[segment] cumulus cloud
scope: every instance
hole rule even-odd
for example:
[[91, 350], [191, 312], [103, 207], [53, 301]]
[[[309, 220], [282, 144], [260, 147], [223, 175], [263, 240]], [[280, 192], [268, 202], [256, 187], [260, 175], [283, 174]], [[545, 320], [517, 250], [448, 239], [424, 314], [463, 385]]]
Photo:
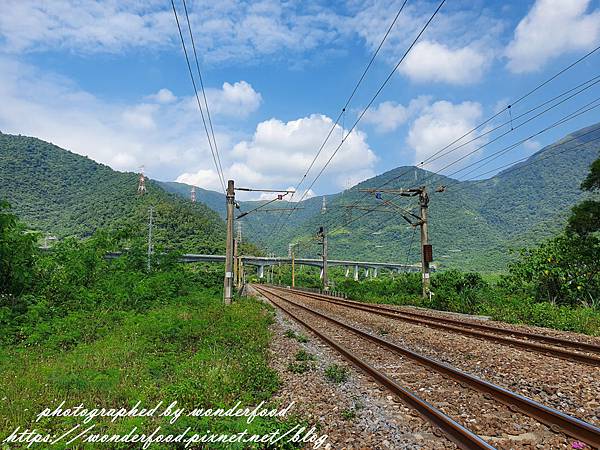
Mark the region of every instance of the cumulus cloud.
[[491, 57], [473, 45], [453, 49], [443, 44], [430, 41], [421, 41], [415, 45], [403, 64], [399, 67], [399, 71], [415, 81], [422, 82], [444, 82], [458, 85], [474, 83], [480, 80], [491, 62]]
[[163, 88], [156, 93], [145, 97], [149, 100], [159, 103], [165, 104], [174, 102], [177, 98], [169, 89]]
[[[70, 80], [38, 69], [10, 58], [0, 56], [0, 128], [3, 132], [35, 136], [120, 170], [137, 170], [142, 164], [146, 167], [148, 175], [157, 178], [172, 179], [188, 167], [209, 168], [213, 162], [204, 131], [199, 126], [197, 105], [192, 97], [176, 97], [166, 89], [144, 97], [139, 103], [125, 104], [107, 102], [83, 90]], [[211, 98], [215, 106], [215, 132], [219, 148], [230, 148], [238, 138], [235, 132], [224, 127], [219, 119], [221, 115], [247, 113], [256, 109], [260, 96], [247, 82], [229, 83], [222, 89], [211, 89]]]
[[[496, 56], [499, 38], [505, 26], [504, 22], [486, 8], [476, 10], [460, 5], [443, 8], [428, 28], [421, 41], [416, 44], [399, 68], [400, 72], [415, 82], [442, 82], [452, 84], [467, 84], [479, 81], [483, 76]], [[430, 16], [435, 6], [428, 2], [408, 2], [382, 49], [382, 54], [391, 64], [395, 64], [418, 33], [422, 26]], [[380, 42], [390, 23], [390, 4], [381, 0], [371, 0], [356, 3], [358, 9], [351, 23], [370, 49], [376, 49]], [[397, 2], [391, 9], [395, 9], [402, 2]]]
[[[415, 164], [419, 164], [444, 147], [472, 129], [482, 117], [482, 108], [479, 103], [467, 101], [457, 104], [447, 101], [437, 101], [423, 109], [420, 115], [411, 125], [406, 142], [413, 150], [415, 155], [414, 160]], [[472, 157], [477, 156], [478, 151], [468, 157], [466, 155], [482, 144], [476, 142], [465, 146], [425, 165], [425, 169], [437, 171], [452, 162], [460, 158], [465, 157], [460, 163], [452, 165], [445, 173], [451, 172], [461, 167]]]
[[227, 82], [222, 84], [222, 89], [218, 90], [212, 89], [207, 92], [207, 96], [211, 113], [233, 116], [244, 117], [257, 110], [262, 102], [262, 97], [260, 93], [256, 92], [250, 84], [245, 81], [242, 81], [231, 84]]
[[533, 153], [537, 151], [542, 148], [542, 144], [539, 142], [535, 140], [530, 139], [526, 141], [523, 144], [524, 149], [528, 152]]
[[550, 60], [570, 51], [589, 50], [600, 42], [600, 9], [588, 12], [590, 0], [537, 0], [525, 18], [518, 24], [513, 37], [505, 52], [508, 59], [508, 69], [515, 73], [533, 72], [540, 69]]
[[428, 103], [429, 97], [425, 96], [421, 96], [411, 101], [407, 107], [392, 101], [384, 101], [375, 107], [368, 110], [363, 117], [362, 122], [374, 125], [376, 130], [381, 133], [385, 133], [394, 131], [409, 120], [416, 112]]
[[[276, 119], [272, 119], [259, 123], [251, 140], [243, 140], [234, 146], [230, 156], [236, 161], [223, 169], [239, 185], [276, 187], [285, 186], [300, 179], [309, 166], [324, 138], [333, 124], [332, 118], [322, 115], [312, 115], [286, 122]], [[356, 178], [363, 179], [374, 175], [373, 168], [376, 161], [376, 156], [367, 143], [365, 133], [354, 131], [345, 137], [345, 142], [315, 186], [321, 190], [342, 188], [347, 178]], [[340, 142], [331, 139], [323, 149], [307, 181], [311, 180], [317, 172], [326, 162]], [[201, 181], [194, 172], [180, 174], [179, 180], [190, 180]], [[342, 129], [337, 124], [333, 134], [341, 137]], [[297, 193], [295, 198], [301, 198]]]
[[216, 191], [222, 191], [222, 188], [219, 177], [216, 171], [210, 168], [208, 169], [199, 169], [193, 173], [184, 173], [178, 176], [176, 180], [178, 182], [200, 187]]

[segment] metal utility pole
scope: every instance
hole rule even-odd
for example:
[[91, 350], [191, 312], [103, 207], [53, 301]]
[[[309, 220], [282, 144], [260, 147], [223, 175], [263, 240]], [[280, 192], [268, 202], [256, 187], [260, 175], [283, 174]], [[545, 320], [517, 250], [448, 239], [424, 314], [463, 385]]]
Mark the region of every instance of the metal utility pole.
[[153, 208], [151, 205], [149, 208], [149, 215], [148, 234], [148, 238], [147, 261], [147, 271], [150, 272], [151, 268], [151, 256], [153, 252], [152, 234], [153, 228]]
[[429, 198], [426, 187], [423, 187], [419, 194], [421, 222], [420, 220], [421, 243], [422, 276], [422, 294], [425, 299], [428, 296], [430, 291], [430, 269], [429, 265], [432, 260], [432, 248], [428, 241], [428, 208]]
[[[423, 298], [429, 297], [430, 289], [430, 263], [433, 261], [432, 248], [428, 241], [428, 208], [429, 198], [426, 186], [422, 186], [418, 188], [408, 189], [359, 189], [359, 191], [372, 193], [386, 206], [392, 210], [400, 211], [400, 215], [413, 227], [420, 226], [421, 250], [422, 291]], [[382, 193], [393, 194], [406, 197], [412, 197], [419, 196], [420, 212], [420, 217], [388, 200], [383, 200]], [[439, 187], [437, 192], [443, 192], [443, 187]]]
[[194, 203], [196, 202], [196, 187], [192, 185], [190, 193], [191, 198], [191, 202]]
[[289, 245], [289, 255], [291, 258], [291, 275], [292, 279], [291, 284], [293, 289], [295, 286], [295, 249], [294, 251], [295, 244], [291, 243]]
[[241, 275], [240, 277], [241, 265], [240, 256], [239, 254], [242, 241], [241, 226], [241, 222], [237, 222], [237, 235], [234, 242], [234, 278], [235, 286], [239, 287], [241, 283]]
[[328, 290], [329, 287], [328, 282], [328, 276], [327, 255], [328, 251], [327, 238], [326, 232], [324, 227], [320, 227], [318, 234], [318, 236], [321, 240], [322, 248], [322, 259], [323, 277], [322, 275], [323, 290]]
[[226, 197], [227, 215], [226, 222], [226, 252], [224, 286], [224, 305], [230, 305], [231, 303], [233, 286], [233, 266], [234, 236], [233, 223], [234, 217], [235, 199], [234, 180], [228, 180], [228, 183]]

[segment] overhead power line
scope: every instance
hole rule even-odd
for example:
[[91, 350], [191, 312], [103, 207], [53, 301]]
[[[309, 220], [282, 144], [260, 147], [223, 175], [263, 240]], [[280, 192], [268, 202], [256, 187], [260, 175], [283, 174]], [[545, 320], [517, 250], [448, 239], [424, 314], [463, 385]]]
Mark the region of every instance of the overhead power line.
[[[525, 157], [500, 166], [482, 173], [475, 175], [468, 179], [456, 180], [445, 187], [450, 188], [457, 184], [464, 183], [468, 181], [473, 181], [483, 176], [500, 171], [505, 168], [510, 168], [502, 172], [502, 175], [518, 170], [522, 168], [556, 156], [576, 149], [596, 141], [600, 140], [600, 136], [594, 138], [549, 154], [539, 158], [533, 159], [527, 163], [516, 166], [515, 165], [528, 160], [532, 157], [531, 156]], [[600, 125], [584, 133], [568, 139], [561, 141], [561, 145], [574, 141], [578, 141], [583, 137], [596, 132], [600, 131]], [[461, 190], [469, 186], [465, 184], [451, 190], [454, 192]]]
[[[550, 125], [526, 137], [487, 156], [481, 158], [465, 166], [449, 175], [450, 176], [454, 175], [474, 165], [487, 160], [493, 156], [505, 153], [534, 138], [564, 123], [590, 111], [600, 106], [600, 104], [593, 105], [600, 100], [600, 96], [585, 105]], [[444, 166], [436, 172], [432, 172], [420, 182], [424, 183], [436, 175], [440, 175], [439, 173], [461, 161], [480, 150], [484, 146], [481, 146], [469, 152]]]
[[[385, 42], [403, 10], [408, 0], [405, 0], [402, 4], [379, 44], [357, 82], [329, 131], [302, 177], [296, 185], [294, 190], [296, 193], [312, 169], [317, 160], [340, 120], [344, 118], [347, 109], [363, 81], [379, 52]], [[275, 227], [276, 231], [283, 217], [282, 213]], [[342, 142], [344, 139], [344, 127], [342, 123]], [[295, 194], [294, 192], [289, 200], [291, 202]], [[302, 194], [302, 198], [306, 197]]]
[[[305, 191], [302, 197], [298, 202], [297, 205], [302, 201], [329, 165], [348, 137], [355, 128], [382, 91], [396, 72], [398, 68], [429, 26], [444, 4], [447, 0], [442, 0], [436, 9], [403, 54], [397, 63], [377, 90], [371, 99], [362, 111], [349, 130], [344, 139], [335, 149], [324, 165], [314, 178], [310, 185]], [[288, 216], [288, 219], [294, 212], [293, 210]], [[282, 225], [285, 226], [285, 221]]]
[[[515, 148], [519, 145], [562, 124], [594, 109], [600, 107], [599, 97], [591, 102], [548, 126], [520, 140], [515, 143], [505, 147], [490, 155], [482, 159], [486, 159], [506, 150]], [[361, 219], [374, 211], [371, 210], [364, 213], [345, 224], [334, 229], [331, 233], [342, 229], [351, 223]], [[562, 142], [568, 142], [576, 138], [572, 138]], [[481, 161], [479, 160], [469, 165], [471, 166]], [[376, 191], [380, 188], [378, 187], [372, 189]], [[394, 196], [391, 200], [396, 198], [399, 196]], [[330, 227], [334, 222], [327, 225]], [[434, 173], [429, 178], [434, 175], [438, 175]]]
[[[220, 158], [218, 154], [218, 150], [216, 147], [216, 142], [213, 144], [201, 103], [195, 79], [193, 73], [184, 39], [179, 20], [175, 5], [174, 0], [171, 0], [171, 3], [177, 26], [190, 77], [201, 116], [204, 128], [206, 132], [207, 139], [218, 176], [224, 193], [226, 192], [224, 177], [220, 162]], [[186, 11], [186, 18], [187, 16], [187, 9]], [[198, 72], [199, 70], [199, 64], [198, 66]]]
[[[436, 151], [430, 155], [415, 167], [420, 168], [429, 163], [436, 156], [458, 143], [471, 134], [482, 128], [496, 118], [532, 95], [543, 87], [547, 85], [557, 78], [600, 50], [599, 45], [567, 66], [560, 70], [550, 77], [525, 93], [501, 110], [492, 115], [462, 135]], [[390, 183], [399, 179], [414, 170], [412, 167], [383, 182], [378, 188], [382, 188]], [[368, 196], [364, 195], [356, 201], [358, 202], [363, 200]], [[596, 77], [583, 83], [583, 85], [591, 81], [596, 81]], [[544, 103], [537, 107], [543, 107]], [[573, 89], [577, 89], [578, 86]]]
[[192, 30], [187, 8], [186, 0], [182, 0], [187, 23], [195, 61], [196, 66], [201, 88], [203, 98], [206, 111], [211, 134], [214, 146], [218, 164], [221, 176], [223, 183], [225, 179], [218, 149], [217, 142], [214, 131], [206, 95], [204, 85], [203, 79], [200, 68]]

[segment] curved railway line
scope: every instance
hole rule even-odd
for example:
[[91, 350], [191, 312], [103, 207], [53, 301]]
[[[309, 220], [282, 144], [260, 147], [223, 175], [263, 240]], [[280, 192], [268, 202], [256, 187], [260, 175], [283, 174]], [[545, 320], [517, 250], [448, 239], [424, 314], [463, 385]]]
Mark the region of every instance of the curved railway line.
[[[584, 442], [594, 447], [600, 447], [600, 428], [462, 371], [338, 320], [328, 315], [286, 298], [286, 293], [314, 298], [304, 292], [285, 290], [253, 285], [254, 289], [295, 320], [311, 331], [375, 380], [417, 411], [429, 422], [439, 429], [460, 448], [470, 449], [495, 448], [482, 438], [457, 421], [465, 422], [465, 416], [475, 423], [484, 410], [501, 424], [503, 430], [516, 419], [530, 428], [543, 423], [555, 433], [563, 435], [562, 441], [566, 443], [567, 436]], [[458, 397], [460, 401], [453, 404], [447, 403], [451, 397]], [[397, 384], [399, 379], [410, 386], [410, 390]], [[424, 392], [425, 399], [418, 397], [414, 392]], [[444, 405], [438, 408], [432, 404]]]
[[346, 307], [373, 313], [382, 316], [415, 324], [457, 333], [492, 341], [559, 358], [600, 367], [600, 345], [583, 342], [571, 341], [557, 337], [503, 328], [496, 326], [442, 317], [435, 317], [427, 314], [395, 309], [391, 307], [360, 302], [319, 294], [292, 289], [283, 289], [269, 285], [269, 288], [285, 292], [292, 292], [297, 295]]

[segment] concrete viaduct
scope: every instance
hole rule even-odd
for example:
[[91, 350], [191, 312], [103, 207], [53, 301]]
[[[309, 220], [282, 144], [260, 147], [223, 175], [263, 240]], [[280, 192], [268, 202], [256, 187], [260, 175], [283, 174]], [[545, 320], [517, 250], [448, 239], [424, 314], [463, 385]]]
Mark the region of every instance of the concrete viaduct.
[[[328, 260], [327, 262], [329, 267], [336, 266], [341, 266], [346, 267], [346, 277], [350, 276], [349, 275], [352, 268], [355, 281], [359, 279], [359, 271], [363, 268], [366, 278], [370, 275], [377, 277], [379, 269], [386, 269], [399, 272], [417, 272], [421, 270], [421, 265], [411, 265], [396, 263], [341, 260]], [[258, 275], [261, 280], [264, 276], [264, 268], [275, 265], [284, 264], [290, 265], [293, 260], [289, 257], [270, 257], [248, 256], [240, 256], [244, 265], [249, 265], [256, 266]], [[216, 262], [223, 263], [226, 257], [222, 255], [210, 255], [186, 254], [181, 257], [181, 262], [187, 263], [204, 262]], [[322, 269], [323, 264], [321, 259], [300, 258], [294, 258], [294, 264], [299, 265], [318, 267]]]

